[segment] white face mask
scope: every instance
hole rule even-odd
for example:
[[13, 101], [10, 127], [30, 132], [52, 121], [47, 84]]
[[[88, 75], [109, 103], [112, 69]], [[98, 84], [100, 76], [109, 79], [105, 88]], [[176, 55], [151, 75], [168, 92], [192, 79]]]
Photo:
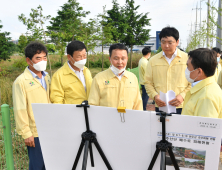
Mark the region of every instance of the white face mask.
[[220, 57], [217, 57], [217, 61], [219, 64], [220, 58]]
[[118, 74], [118, 75], [124, 71], [125, 71], [126, 66], [122, 69], [120, 70], [114, 66], [113, 65], [111, 62], [111, 67], [110, 67], [112, 71], [116, 74]]
[[31, 61], [33, 64], [33, 68], [38, 71], [45, 71], [46, 69], [47, 63], [48, 62], [43, 60], [35, 64]]
[[196, 69], [192, 71], [189, 71], [187, 67], [185, 71], [185, 76], [188, 82], [193, 83], [194, 83], [195, 80], [198, 76], [194, 79], [191, 79], [190, 77], [190, 73], [196, 70]]
[[80, 69], [84, 69], [82, 68], [84, 67], [86, 63], [86, 59], [81, 60], [79, 61], [75, 61], [72, 57], [72, 60], [74, 60], [74, 64], [73, 65]]

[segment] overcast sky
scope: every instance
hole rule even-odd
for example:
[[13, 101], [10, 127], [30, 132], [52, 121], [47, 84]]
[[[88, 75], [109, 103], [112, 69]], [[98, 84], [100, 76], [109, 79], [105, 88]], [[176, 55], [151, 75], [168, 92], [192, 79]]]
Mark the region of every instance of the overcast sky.
[[[147, 28], [151, 29], [150, 36], [155, 37], [156, 31], [160, 31], [164, 27], [169, 25], [173, 26], [179, 30], [181, 43], [182, 47], [185, 48], [187, 44], [187, 40], [191, 29], [191, 23], [195, 24], [194, 23], [196, 19], [196, 13], [195, 9], [198, 2], [198, 8], [200, 8], [200, 0], [135, 0], [135, 4], [141, 6], [138, 10], [139, 13], [144, 13], [149, 12], [148, 16], [151, 20], [151, 26]], [[28, 16], [31, 11], [31, 8], [37, 8], [37, 6], [41, 5], [43, 9], [43, 15], [50, 15], [54, 18], [57, 14], [57, 12], [63, 4], [69, 0], [10, 0], [2, 1], [0, 8], [0, 19], [2, 22], [3, 27], [2, 31], [6, 31], [11, 32], [12, 39], [18, 39], [21, 34], [26, 32], [26, 27], [22, 23], [18, 21], [18, 16], [22, 13]], [[90, 18], [95, 18], [98, 14], [103, 12], [103, 6], [106, 6], [107, 10], [112, 8], [112, 0], [77, 0], [85, 11], [89, 11], [91, 12], [86, 19], [87, 20]], [[201, 7], [202, 7], [201, 14], [201, 19], [205, 20], [207, 16], [207, 6], [206, 4], [207, 0], [202, 0]], [[125, 5], [125, 0], [117, 0], [120, 5]], [[218, 0], [211, 0], [212, 3], [218, 6]], [[198, 10], [198, 25], [200, 22], [200, 10]], [[194, 32], [194, 25], [193, 30]]]

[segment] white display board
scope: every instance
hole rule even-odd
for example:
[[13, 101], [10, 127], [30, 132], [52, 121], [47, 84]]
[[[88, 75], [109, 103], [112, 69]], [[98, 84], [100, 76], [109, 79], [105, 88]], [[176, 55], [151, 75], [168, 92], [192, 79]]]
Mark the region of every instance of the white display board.
[[[190, 116], [172, 115], [174, 116], [166, 116], [166, 140], [172, 143], [174, 148], [173, 151], [176, 159], [181, 170], [216, 170], [218, 169], [220, 153], [221, 137], [221, 133], [222, 119], [218, 119]], [[162, 129], [160, 125], [159, 119], [160, 118], [152, 114], [151, 118], [152, 128], [151, 139], [152, 137], [152, 155], [155, 151], [156, 141], [160, 141], [162, 138]], [[153, 169], [156, 170], [160, 168], [160, 155], [159, 155], [156, 163]], [[167, 165], [171, 162], [168, 153], [166, 158], [167, 162]], [[176, 169], [172, 166], [168, 166], [167, 167], [167, 170], [172, 170]]]
[[[97, 134], [97, 139], [109, 162], [114, 170], [126, 170], [147, 169], [151, 158], [151, 138], [149, 128], [150, 130], [150, 115], [144, 113], [146, 112], [127, 110], [125, 117], [125, 123], [121, 122], [120, 115], [115, 108], [111, 108], [94, 106], [90, 106], [88, 110], [89, 120], [91, 130]], [[81, 134], [86, 131], [84, 112], [83, 108], [77, 107], [74, 105], [46, 104], [32, 104], [34, 114], [42, 151], [45, 164], [47, 170], [71, 170], [81, 141]], [[87, 169], [98, 170], [103, 170], [107, 169], [97, 150], [93, 144], [93, 149], [95, 164], [95, 168], [91, 168], [90, 160], [88, 159], [87, 165]], [[77, 170], [82, 169], [82, 154], [78, 163]], [[91, 156], [88, 153], [88, 158]]]
[[[97, 139], [105, 154], [109, 162], [114, 170], [147, 170], [156, 148], [156, 142], [161, 140], [161, 133], [162, 127], [159, 118], [155, 112], [126, 110], [125, 117], [126, 122], [122, 124], [120, 115], [115, 108], [93, 106], [88, 107], [89, 122], [91, 130], [97, 134]], [[78, 150], [81, 142], [81, 134], [86, 131], [84, 112], [83, 108], [74, 105], [50, 104], [32, 104], [34, 114], [45, 164], [47, 170], [71, 170]], [[208, 118], [175, 115], [167, 117], [166, 123], [167, 140], [172, 143], [174, 147], [173, 151], [179, 163], [180, 169], [201, 169], [208, 170], [217, 169], [219, 163], [220, 141], [222, 120]], [[87, 170], [105, 170], [107, 169], [95, 146], [93, 144], [93, 151], [94, 155], [95, 167], [91, 168], [90, 155], [88, 154]], [[160, 156], [159, 156], [153, 169], [156, 170], [160, 169]], [[82, 169], [83, 151], [76, 170]], [[167, 166], [167, 170], [175, 169], [171, 166]], [[167, 154], [167, 163], [170, 164], [169, 159]]]

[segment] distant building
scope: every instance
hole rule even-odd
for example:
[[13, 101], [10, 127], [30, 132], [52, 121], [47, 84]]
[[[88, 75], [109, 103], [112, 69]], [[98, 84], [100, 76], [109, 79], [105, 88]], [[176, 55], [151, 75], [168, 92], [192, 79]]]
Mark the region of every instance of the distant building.
[[[138, 45], [134, 45], [132, 51], [135, 52], [142, 52], [142, 50], [143, 48], [148, 46], [149, 47], [151, 48], [151, 51], [155, 51], [159, 49], [158, 48], [162, 45], [160, 44], [159, 35], [160, 31], [156, 31], [156, 37], [150, 37], [150, 39], [146, 42], [144, 43], [146, 44]], [[109, 47], [111, 46], [107, 45], [105, 45], [104, 44], [103, 49], [104, 54], [109, 54]], [[102, 47], [100, 44], [98, 47], [97, 45], [94, 49], [94, 52], [99, 53], [97, 52], [102, 52]], [[91, 53], [92, 53], [92, 51], [88, 51]], [[129, 47], [129, 51], [131, 50]]]

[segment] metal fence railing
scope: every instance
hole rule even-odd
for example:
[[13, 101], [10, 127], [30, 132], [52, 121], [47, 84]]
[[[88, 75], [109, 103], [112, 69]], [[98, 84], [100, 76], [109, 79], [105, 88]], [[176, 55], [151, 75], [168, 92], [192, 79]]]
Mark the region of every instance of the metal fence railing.
[[0, 129], [1, 127], [0, 134], [0, 169], [3, 170], [28, 170], [29, 158], [28, 160], [27, 148], [25, 145], [24, 140], [21, 136], [17, 134], [15, 126], [14, 115], [13, 108], [10, 108], [8, 104], [4, 104], [1, 106], [0, 119]]

